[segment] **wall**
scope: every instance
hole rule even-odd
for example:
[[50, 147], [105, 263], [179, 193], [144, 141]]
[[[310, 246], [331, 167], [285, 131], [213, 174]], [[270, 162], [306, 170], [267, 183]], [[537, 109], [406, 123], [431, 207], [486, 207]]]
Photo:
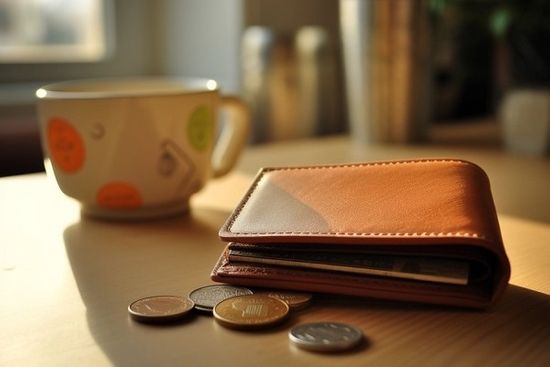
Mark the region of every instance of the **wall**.
[[158, 5], [158, 17], [159, 21], [156, 40], [160, 43], [157, 46], [156, 69], [161, 73], [172, 75], [195, 76], [212, 78], [219, 82], [224, 92], [234, 93], [239, 91], [240, 82], [239, 47], [242, 28], [242, 0], [161, 0]]

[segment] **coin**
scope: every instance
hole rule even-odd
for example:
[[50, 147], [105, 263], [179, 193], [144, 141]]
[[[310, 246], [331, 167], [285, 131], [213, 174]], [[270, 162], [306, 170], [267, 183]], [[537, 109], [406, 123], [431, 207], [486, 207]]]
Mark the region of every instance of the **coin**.
[[289, 312], [289, 307], [287, 303], [278, 299], [264, 295], [254, 295], [247, 295], [232, 297], [222, 301], [214, 307], [213, 312], [215, 318], [221, 325], [232, 328], [241, 329], [258, 329], [274, 325], [284, 320]]
[[253, 294], [261, 295], [265, 295], [282, 300], [288, 304], [291, 310], [296, 310], [301, 309], [307, 306], [310, 302], [312, 298], [312, 294], [310, 293], [298, 292], [288, 291], [270, 290], [265, 291], [256, 292]]
[[189, 299], [177, 296], [163, 295], [158, 296], [152, 296], [139, 299], [131, 303], [128, 307], [128, 311], [130, 315], [134, 320], [144, 322], [163, 322], [176, 320], [184, 317], [193, 309], [194, 305], [193, 301]]
[[231, 297], [242, 295], [249, 295], [253, 293], [252, 291], [246, 288], [226, 285], [211, 285], [203, 287], [194, 290], [189, 294], [189, 298], [194, 301], [196, 310], [207, 311], [211, 311], [217, 303]]
[[288, 335], [291, 342], [301, 348], [314, 351], [325, 352], [333, 352], [351, 349], [359, 344], [363, 338], [363, 332], [359, 329], [353, 326], [347, 324], [330, 322], [317, 322], [298, 325], [291, 329]]

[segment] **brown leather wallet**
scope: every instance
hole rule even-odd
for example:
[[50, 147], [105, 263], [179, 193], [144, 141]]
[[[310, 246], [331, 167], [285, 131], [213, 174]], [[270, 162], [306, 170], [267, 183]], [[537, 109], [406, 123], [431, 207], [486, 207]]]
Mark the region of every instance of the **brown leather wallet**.
[[243, 285], [353, 295], [381, 299], [480, 308], [486, 308], [498, 300], [508, 284], [510, 267], [503, 244], [487, 175], [480, 167], [467, 161], [451, 159], [423, 159], [323, 166], [264, 168], [259, 172], [250, 189], [219, 232], [221, 239], [230, 241], [212, 272], [213, 281]]

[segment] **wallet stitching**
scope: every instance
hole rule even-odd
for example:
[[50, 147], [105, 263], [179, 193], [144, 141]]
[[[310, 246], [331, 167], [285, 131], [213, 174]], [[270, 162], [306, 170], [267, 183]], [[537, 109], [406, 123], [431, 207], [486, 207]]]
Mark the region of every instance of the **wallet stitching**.
[[468, 165], [475, 167], [479, 169], [477, 165], [467, 161], [458, 159], [418, 159], [416, 160], [390, 161], [362, 163], [340, 164], [329, 165], [311, 166], [282, 167], [268, 168], [263, 168], [262, 176], [264, 172], [276, 171], [293, 170], [306, 170], [327, 169], [350, 168], [360, 167], [393, 165], [406, 164], [431, 163], [456, 163]]
[[472, 237], [476, 238], [487, 239], [487, 237], [475, 232], [431, 232], [413, 233], [405, 232], [399, 233], [385, 232], [337, 232], [331, 231], [327, 232], [317, 231], [278, 231], [256, 232], [233, 232], [231, 229], [233, 225], [246, 205], [267, 172], [295, 170], [306, 170], [327, 169], [348, 168], [407, 164], [430, 163], [457, 163], [471, 166], [481, 170], [484, 173], [479, 166], [467, 161], [456, 159], [421, 159], [417, 160], [391, 161], [333, 165], [298, 167], [263, 168], [259, 175], [236, 210], [226, 227], [228, 232], [238, 235], [250, 236], [265, 235], [331, 235], [343, 237], [392, 237]]

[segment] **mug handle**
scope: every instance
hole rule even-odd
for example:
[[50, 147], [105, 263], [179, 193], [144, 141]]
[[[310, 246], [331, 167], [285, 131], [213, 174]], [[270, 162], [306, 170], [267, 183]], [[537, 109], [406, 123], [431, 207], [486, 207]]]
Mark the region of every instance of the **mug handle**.
[[227, 112], [227, 119], [222, 129], [212, 155], [212, 166], [214, 178], [220, 177], [228, 173], [234, 167], [241, 152], [246, 143], [250, 124], [250, 112], [248, 108], [242, 100], [233, 96], [221, 96], [221, 111]]

